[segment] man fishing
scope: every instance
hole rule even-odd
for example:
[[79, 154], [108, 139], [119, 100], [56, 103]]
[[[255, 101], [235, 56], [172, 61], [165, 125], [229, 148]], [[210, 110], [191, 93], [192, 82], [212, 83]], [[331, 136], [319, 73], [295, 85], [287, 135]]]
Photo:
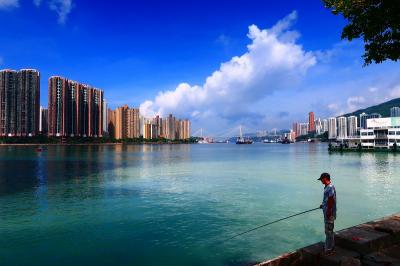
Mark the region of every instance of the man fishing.
[[334, 252], [334, 231], [333, 233], [334, 226], [334, 222], [336, 218], [336, 192], [335, 188], [331, 182], [329, 173], [322, 173], [319, 179], [325, 186], [323, 196], [323, 201], [320, 207], [323, 211], [325, 227], [325, 233], [326, 237], [324, 249], [325, 255], [332, 255]]

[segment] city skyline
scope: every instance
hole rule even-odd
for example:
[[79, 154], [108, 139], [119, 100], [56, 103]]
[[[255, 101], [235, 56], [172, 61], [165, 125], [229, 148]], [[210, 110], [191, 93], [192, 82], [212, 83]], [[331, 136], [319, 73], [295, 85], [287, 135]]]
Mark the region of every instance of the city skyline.
[[[101, 2], [92, 8], [89, 15], [85, 11], [90, 2], [69, 0], [63, 6], [60, 1], [29, 1], [9, 0], [7, 5], [0, 5], [0, 21], [14, 28], [0, 36], [0, 67], [17, 69], [29, 67], [39, 69], [44, 78], [56, 74], [100, 87], [107, 91], [107, 103], [112, 109], [125, 104], [141, 107], [142, 113], [151, 116], [157, 113], [163, 116], [173, 113], [181, 117], [185, 116], [192, 121], [195, 128], [206, 128], [211, 132], [218, 132], [220, 127], [230, 128], [232, 124], [260, 129], [289, 128], [292, 121], [304, 119], [303, 110], [313, 110], [325, 117], [344, 113], [400, 96], [399, 66], [390, 62], [364, 67], [362, 59], [363, 45], [359, 39], [349, 42], [340, 40], [340, 33], [345, 21], [326, 10], [320, 1], [313, 1], [303, 5], [299, 3], [266, 3], [262, 1], [239, 1], [232, 5], [225, 1], [205, 1], [201, 4], [190, 1], [184, 4], [176, 2], [131, 3], [122, 1], [120, 6], [110, 7]], [[41, 103], [47, 105], [46, 79], [42, 79]], [[128, 10], [138, 17], [134, 22], [129, 19], [132, 15]], [[33, 27], [24, 27], [29, 22]], [[208, 14], [207, 19], [203, 17], [204, 12]], [[154, 9], [158, 16], [152, 15]]]

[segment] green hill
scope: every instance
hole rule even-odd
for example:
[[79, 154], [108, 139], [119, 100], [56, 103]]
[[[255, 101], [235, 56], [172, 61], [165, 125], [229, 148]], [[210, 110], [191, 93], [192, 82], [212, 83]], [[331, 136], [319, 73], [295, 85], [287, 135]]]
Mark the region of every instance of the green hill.
[[364, 112], [368, 114], [374, 113], [378, 113], [382, 115], [382, 117], [390, 117], [390, 108], [395, 107], [400, 107], [400, 98], [397, 98], [380, 104], [355, 111], [354, 112], [343, 115], [344, 116], [349, 116], [354, 115], [358, 117], [359, 117], [360, 114]]

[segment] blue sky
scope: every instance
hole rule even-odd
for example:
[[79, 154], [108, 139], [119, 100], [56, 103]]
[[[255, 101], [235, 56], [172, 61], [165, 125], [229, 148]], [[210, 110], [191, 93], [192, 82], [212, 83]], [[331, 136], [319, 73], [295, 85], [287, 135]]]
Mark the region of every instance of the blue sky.
[[95, 1], [57, 0], [0, 0], [0, 23], [7, 26], [0, 36], [0, 68], [37, 68], [42, 74], [41, 104], [47, 105], [47, 79], [52, 75], [60, 75], [104, 89], [106, 98], [112, 108], [126, 103], [132, 106], [140, 106], [143, 113], [150, 116], [155, 113], [165, 114], [171, 112], [182, 118], [191, 118], [194, 129], [204, 127], [210, 132], [222, 132], [241, 124], [251, 129], [289, 128], [292, 121], [305, 120], [308, 112], [312, 110], [320, 117], [331, 116], [400, 96], [399, 64], [389, 62], [362, 68], [363, 43], [358, 40], [352, 42], [340, 41], [340, 34], [345, 22], [341, 17], [332, 15], [323, 5], [321, 1], [165, 1]]

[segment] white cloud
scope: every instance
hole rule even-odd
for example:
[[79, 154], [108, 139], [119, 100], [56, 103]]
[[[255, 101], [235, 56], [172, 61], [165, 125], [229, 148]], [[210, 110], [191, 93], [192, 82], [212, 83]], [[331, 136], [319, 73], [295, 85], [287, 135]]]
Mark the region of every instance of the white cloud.
[[364, 97], [362, 96], [352, 96], [354, 97], [349, 97], [347, 100], [347, 106], [349, 111], [354, 111], [358, 109], [362, 108], [362, 106], [366, 101]]
[[17, 7], [19, 6], [19, 1], [17, 0], [0, 0], [0, 9], [7, 9]]
[[208, 77], [203, 85], [191, 85], [187, 83], [181, 83], [173, 90], [158, 93], [154, 100], [148, 100], [141, 104], [140, 111], [146, 116], [152, 116], [157, 113], [163, 116], [172, 113], [182, 117], [188, 117], [197, 120], [232, 120], [260, 118], [260, 114], [252, 107], [275, 91], [295, 88], [303, 78], [309, 68], [316, 64], [316, 56], [311, 52], [307, 52], [296, 42], [299, 35], [296, 31], [289, 31], [290, 27], [297, 18], [297, 13], [294, 11], [269, 29], [260, 29], [255, 25], [249, 26], [248, 38], [252, 41], [247, 47], [247, 52], [239, 56], [233, 57], [230, 61], [222, 63], [218, 69]]
[[54, 11], [58, 14], [58, 22], [61, 24], [65, 24], [67, 18], [73, 7], [73, 5], [72, 0], [51, 0], [49, 3], [49, 8]]

